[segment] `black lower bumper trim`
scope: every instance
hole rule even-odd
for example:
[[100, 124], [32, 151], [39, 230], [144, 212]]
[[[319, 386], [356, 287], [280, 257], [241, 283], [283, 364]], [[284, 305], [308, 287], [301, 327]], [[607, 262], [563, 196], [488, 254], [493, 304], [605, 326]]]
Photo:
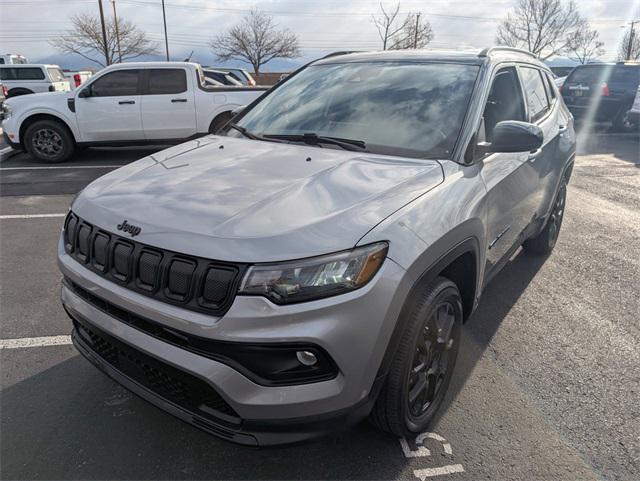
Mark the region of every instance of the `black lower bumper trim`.
[[294, 443], [340, 431], [352, 426], [366, 417], [374, 403], [368, 398], [347, 409], [321, 415], [298, 418], [266, 420], [239, 419], [236, 423], [222, 422], [218, 419], [201, 415], [170, 400], [127, 375], [110, 363], [102, 356], [85, 340], [80, 332], [81, 327], [76, 324], [80, 322], [98, 331], [92, 323], [64, 307], [76, 325], [72, 335], [72, 341], [80, 353], [102, 371], [135, 394], [184, 421], [212, 435], [238, 444], [250, 446], [270, 446]]

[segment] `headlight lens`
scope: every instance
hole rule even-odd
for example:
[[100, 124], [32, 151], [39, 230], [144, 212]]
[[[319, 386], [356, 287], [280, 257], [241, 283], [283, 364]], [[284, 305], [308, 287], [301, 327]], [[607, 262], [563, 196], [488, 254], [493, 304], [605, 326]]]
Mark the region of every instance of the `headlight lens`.
[[9, 118], [12, 115], [13, 111], [10, 106], [5, 103], [3, 103], [2, 108], [2, 118], [5, 119]]
[[333, 254], [283, 263], [255, 265], [250, 268], [244, 277], [239, 293], [246, 295], [263, 295], [278, 305], [307, 301], [340, 294], [357, 289], [367, 284], [379, 270], [386, 257], [389, 245], [385, 242], [381, 242]]

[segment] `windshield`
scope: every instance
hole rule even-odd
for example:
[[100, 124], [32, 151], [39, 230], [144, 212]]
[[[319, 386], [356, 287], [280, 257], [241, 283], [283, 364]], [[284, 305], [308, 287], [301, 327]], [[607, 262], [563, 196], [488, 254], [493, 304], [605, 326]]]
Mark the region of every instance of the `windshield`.
[[[364, 63], [328, 64], [310, 66], [275, 90], [239, 120], [238, 124], [251, 132], [262, 136], [316, 134], [320, 136], [364, 141], [369, 152], [423, 158], [447, 158], [451, 155], [465, 115], [479, 67], [471, 65], [453, 64], [369, 62]], [[236, 131], [228, 131], [230, 136], [243, 135]]]

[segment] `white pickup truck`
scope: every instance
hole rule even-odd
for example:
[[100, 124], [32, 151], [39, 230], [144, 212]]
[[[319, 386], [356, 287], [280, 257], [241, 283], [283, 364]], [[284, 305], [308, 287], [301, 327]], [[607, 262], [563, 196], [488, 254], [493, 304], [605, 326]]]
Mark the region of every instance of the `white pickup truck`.
[[5, 140], [12, 147], [25, 150], [38, 160], [48, 162], [63, 162], [73, 154], [77, 147], [104, 145], [130, 145], [174, 143], [214, 132], [232, 118], [232, 111], [250, 103], [265, 91], [267, 87], [228, 86], [216, 87], [206, 86], [200, 64], [181, 62], [141, 62], [112, 65], [99, 72], [79, 88], [71, 92], [37, 94], [12, 98], [3, 103], [4, 120], [2, 124]]

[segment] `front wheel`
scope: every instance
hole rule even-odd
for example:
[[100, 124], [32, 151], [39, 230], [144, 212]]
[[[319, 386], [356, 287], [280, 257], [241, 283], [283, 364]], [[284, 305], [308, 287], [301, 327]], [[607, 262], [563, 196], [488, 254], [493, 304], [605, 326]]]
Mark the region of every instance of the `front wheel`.
[[24, 141], [25, 148], [31, 156], [41, 161], [49, 163], [58, 163], [66, 161], [74, 153], [75, 145], [74, 140], [71, 134], [66, 127], [59, 122], [51, 120], [40, 120], [29, 126], [25, 132]]
[[555, 246], [560, 232], [566, 205], [566, 197], [567, 183], [564, 176], [555, 198], [553, 207], [551, 212], [542, 231], [536, 236], [526, 240], [523, 244], [524, 250], [534, 254], [545, 255], [550, 253]]
[[379, 428], [400, 437], [415, 435], [425, 430], [441, 405], [453, 373], [460, 341], [463, 312], [461, 297], [457, 286], [447, 278], [437, 277], [417, 298], [410, 313], [395, 357], [391, 365], [387, 378], [371, 414], [371, 421]]

